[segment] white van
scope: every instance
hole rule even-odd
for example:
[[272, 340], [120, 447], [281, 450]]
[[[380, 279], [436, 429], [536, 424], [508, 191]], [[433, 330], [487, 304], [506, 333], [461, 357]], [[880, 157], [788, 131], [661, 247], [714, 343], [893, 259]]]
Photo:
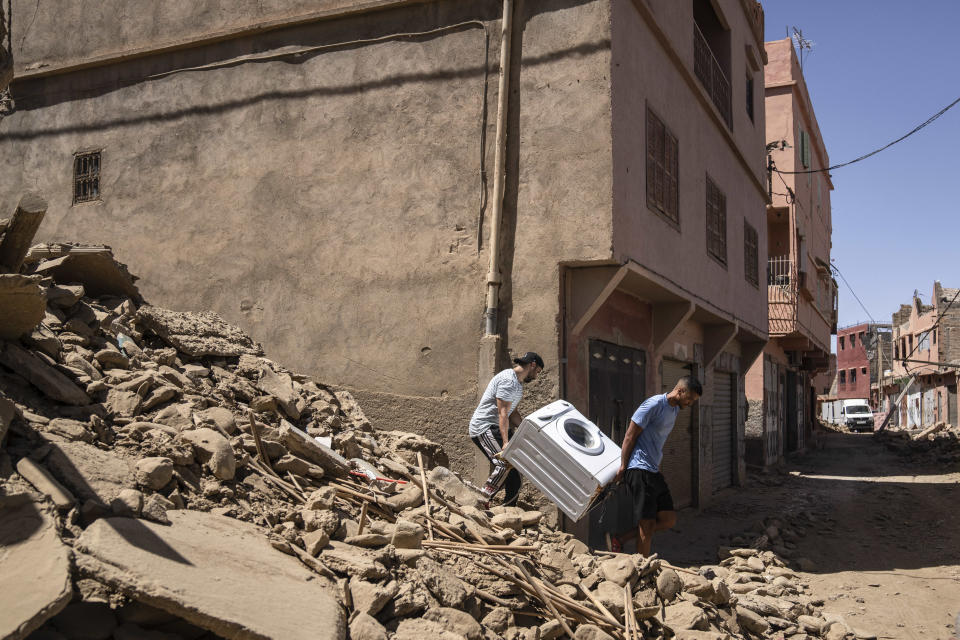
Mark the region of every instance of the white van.
[[842, 401], [840, 423], [844, 425], [851, 431], [868, 431], [872, 432], [874, 429], [874, 419], [872, 410], [867, 399], [848, 399]]

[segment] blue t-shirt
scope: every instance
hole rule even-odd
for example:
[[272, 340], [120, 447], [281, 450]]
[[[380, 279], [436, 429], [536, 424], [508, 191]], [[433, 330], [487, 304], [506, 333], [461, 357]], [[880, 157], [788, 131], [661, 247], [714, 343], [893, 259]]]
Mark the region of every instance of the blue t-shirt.
[[679, 412], [679, 406], [669, 406], [666, 393], [650, 397], [640, 405], [632, 417], [632, 421], [643, 429], [637, 439], [628, 464], [628, 469], [643, 469], [653, 472], [658, 472], [663, 455], [663, 446], [675, 423], [676, 418]]

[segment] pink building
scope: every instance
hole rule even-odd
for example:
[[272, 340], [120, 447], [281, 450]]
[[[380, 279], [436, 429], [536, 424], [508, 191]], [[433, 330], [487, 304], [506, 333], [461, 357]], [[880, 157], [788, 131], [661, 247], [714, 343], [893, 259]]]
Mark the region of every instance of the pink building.
[[933, 286], [930, 304], [924, 304], [918, 292], [914, 292], [912, 304], [902, 306], [892, 317], [893, 327], [893, 367], [884, 367], [885, 373], [883, 380], [884, 398], [883, 409], [887, 411], [900, 392], [909, 382], [909, 388], [891, 422], [904, 428], [922, 428], [943, 421], [957, 426], [957, 369], [954, 365], [960, 362], [960, 296], [957, 289], [943, 288], [938, 280]]
[[776, 463], [786, 453], [803, 449], [814, 419], [815, 401], [810, 378], [829, 368], [830, 336], [836, 329], [836, 284], [830, 273], [831, 223], [830, 192], [834, 189], [829, 174], [821, 170], [830, 163], [800, 66], [790, 39], [765, 43], [768, 59], [765, 76], [766, 137], [770, 175], [771, 204], [767, 205], [767, 236], [768, 256], [766, 280], [770, 340], [746, 376], [746, 394], [750, 408], [746, 428], [748, 462], [761, 467]]

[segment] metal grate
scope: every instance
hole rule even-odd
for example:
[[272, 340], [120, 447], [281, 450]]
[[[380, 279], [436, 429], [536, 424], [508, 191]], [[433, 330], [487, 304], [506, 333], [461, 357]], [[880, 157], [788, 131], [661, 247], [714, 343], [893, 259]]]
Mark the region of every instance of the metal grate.
[[646, 194], [648, 207], [662, 214], [675, 223], [679, 224], [678, 203], [678, 140], [658, 117], [648, 107], [646, 113], [646, 143], [647, 147], [646, 164]]
[[728, 128], [732, 129], [731, 96], [730, 83], [723, 72], [719, 62], [710, 47], [705, 37], [698, 26], [694, 23], [694, 72], [707, 91], [712, 101], [720, 113]]
[[708, 253], [724, 264], [727, 264], [726, 219], [726, 202], [724, 193], [718, 188], [708, 176], [706, 180], [706, 240]]
[[101, 151], [77, 154], [74, 159], [74, 183], [73, 204], [100, 200], [100, 185]]

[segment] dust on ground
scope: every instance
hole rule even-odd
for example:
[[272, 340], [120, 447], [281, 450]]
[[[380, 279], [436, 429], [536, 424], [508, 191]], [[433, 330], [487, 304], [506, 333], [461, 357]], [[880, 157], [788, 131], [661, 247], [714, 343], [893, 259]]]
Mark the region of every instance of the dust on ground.
[[849, 624], [869, 629], [882, 638], [901, 640], [953, 640], [954, 624], [960, 610], [960, 464], [926, 461], [920, 465], [894, 453], [872, 434], [823, 433], [823, 447], [789, 460], [780, 473], [751, 475], [749, 486], [718, 493], [713, 504], [696, 514], [693, 510], [681, 511], [677, 528], [654, 539], [654, 552], [682, 567], [715, 561], [716, 548], [753, 529], [747, 538], [762, 532], [762, 522], [772, 517], [788, 519], [792, 513], [814, 514], [820, 524], [806, 527], [805, 533], [794, 541], [793, 557], [812, 560], [809, 570], [800, 574], [813, 592], [825, 599], [824, 613], [841, 614]]

